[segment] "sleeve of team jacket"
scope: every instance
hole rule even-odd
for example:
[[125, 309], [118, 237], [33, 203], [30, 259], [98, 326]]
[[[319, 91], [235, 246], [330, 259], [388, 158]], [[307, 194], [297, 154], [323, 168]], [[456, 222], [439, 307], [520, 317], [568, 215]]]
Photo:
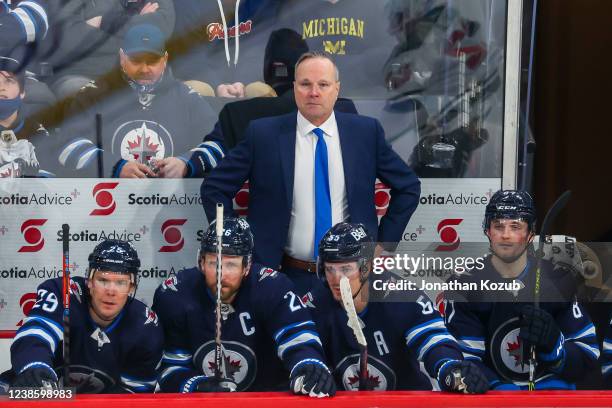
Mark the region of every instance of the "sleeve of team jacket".
[[464, 302], [445, 301], [445, 322], [449, 332], [456, 339], [464, 359], [472, 362], [480, 368], [487, 378], [491, 387], [500, 381], [499, 376], [483, 363], [486, 347], [485, 348], [486, 329], [478, 314], [477, 305]]
[[434, 379], [438, 379], [440, 369], [447, 362], [464, 360], [455, 339], [448, 331], [442, 318], [427, 296], [423, 293], [419, 297], [416, 302], [405, 303], [401, 305], [406, 309], [406, 319], [403, 320], [408, 324], [404, 333], [405, 343], [407, 346], [416, 357], [418, 361], [423, 363], [429, 375]]
[[265, 268], [258, 272], [263, 278], [258, 283], [253, 300], [258, 310], [258, 314], [264, 322], [267, 331], [272, 337], [277, 354], [289, 373], [301, 364], [310, 363], [316, 363], [326, 365], [322, 343], [314, 321], [308, 309], [294, 291], [292, 282], [283, 274]]
[[52, 372], [55, 355], [59, 355], [61, 343], [63, 339], [61, 283], [60, 279], [52, 279], [44, 282], [38, 287], [36, 303], [17, 332], [11, 347], [11, 361], [13, 369], [17, 375], [28, 368], [36, 366], [46, 367]]
[[32, 43], [42, 40], [46, 35], [49, 25], [46, 0], [30, 0], [18, 2], [18, 6], [12, 9], [4, 2], [0, 2], [0, 37], [3, 47], [10, 49], [20, 45]]
[[[193, 365], [192, 354], [187, 337], [187, 317], [178, 291], [169, 288], [165, 281], [156, 291], [154, 297], [153, 308], [156, 312], [164, 329], [164, 350], [158, 380], [162, 392], [191, 392], [197, 383], [197, 378], [205, 378], [200, 371]], [[177, 287], [178, 281], [173, 276], [172, 287]]]

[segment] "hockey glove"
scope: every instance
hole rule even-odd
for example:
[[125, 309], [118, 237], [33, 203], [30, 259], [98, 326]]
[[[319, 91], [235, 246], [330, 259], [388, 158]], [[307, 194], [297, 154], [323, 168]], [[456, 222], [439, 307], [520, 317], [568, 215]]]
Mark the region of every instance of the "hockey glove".
[[215, 377], [207, 377], [199, 382], [195, 388], [194, 392], [232, 392], [236, 391], [237, 387], [236, 383], [228, 379], [218, 379]]
[[14, 387], [29, 387], [51, 389], [58, 389], [58, 378], [54, 371], [46, 364], [37, 364], [27, 368], [17, 375], [11, 386]]
[[334, 380], [328, 368], [320, 361], [313, 360], [312, 362], [299, 363], [295, 366], [290, 375], [290, 387], [294, 394], [303, 394], [312, 397], [322, 398], [323, 397], [334, 396], [336, 392], [336, 388]]
[[439, 375], [439, 382], [441, 389], [445, 391], [460, 392], [468, 394], [478, 394], [485, 393], [489, 388], [489, 384], [486, 377], [476, 365], [468, 361], [451, 361], [442, 366]]
[[564, 337], [554, 319], [548, 312], [532, 305], [525, 305], [521, 310], [521, 323], [519, 337], [523, 342], [525, 348], [527, 349], [532, 345], [536, 347], [538, 360], [551, 364], [554, 366], [559, 364], [562, 360], [564, 356]]

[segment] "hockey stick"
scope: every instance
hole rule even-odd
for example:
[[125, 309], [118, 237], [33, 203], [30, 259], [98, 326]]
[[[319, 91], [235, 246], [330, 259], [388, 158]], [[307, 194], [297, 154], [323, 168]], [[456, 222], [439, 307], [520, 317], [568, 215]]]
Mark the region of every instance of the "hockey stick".
[[69, 369], [70, 359], [70, 350], [69, 346], [70, 342], [70, 283], [69, 256], [69, 224], [62, 224], [62, 241], [63, 251], [62, 262], [63, 278], [62, 282], [63, 312], [63, 360], [64, 364], [63, 369], [63, 387], [69, 387], [70, 385]]
[[226, 372], [221, 340], [221, 295], [222, 287], [221, 283], [222, 277], [222, 247], [223, 225], [223, 219], [224, 207], [222, 203], [217, 203], [216, 210], [216, 230], [217, 244], [216, 283], [216, 298], [215, 313], [216, 317], [215, 336], [215, 377], [219, 380], [226, 378]]
[[365, 337], [357, 315], [349, 282], [347, 277], [343, 276], [340, 281], [340, 292], [343, 305], [348, 317], [348, 325], [352, 330], [354, 334], [360, 350], [359, 369], [359, 391], [365, 391], [369, 390], [368, 381], [368, 365], [367, 361], [368, 357], [367, 346], [367, 342]]
[[[539, 309], [540, 299], [541, 269], [541, 263], [543, 256], [543, 248], [546, 237], [548, 234], [551, 224], [558, 214], [566, 205], [571, 195], [571, 191], [567, 190], [552, 204], [545, 216], [540, 230], [538, 248], [536, 255], [536, 269], [534, 295], [534, 306]], [[529, 376], [528, 389], [531, 391], [535, 390], [535, 384], [536, 354], [535, 346], [531, 345], [530, 347], [529, 370]]]

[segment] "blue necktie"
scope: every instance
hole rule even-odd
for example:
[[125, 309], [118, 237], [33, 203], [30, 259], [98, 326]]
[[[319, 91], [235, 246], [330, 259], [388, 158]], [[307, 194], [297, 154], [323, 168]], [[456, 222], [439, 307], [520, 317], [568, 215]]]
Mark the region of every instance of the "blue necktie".
[[327, 147], [324, 138], [324, 133], [320, 128], [316, 128], [312, 131], [318, 138], [315, 153], [314, 172], [315, 178], [315, 224], [314, 247], [314, 259], [317, 259], [319, 242], [323, 236], [331, 227], [332, 221], [331, 200], [329, 180]]

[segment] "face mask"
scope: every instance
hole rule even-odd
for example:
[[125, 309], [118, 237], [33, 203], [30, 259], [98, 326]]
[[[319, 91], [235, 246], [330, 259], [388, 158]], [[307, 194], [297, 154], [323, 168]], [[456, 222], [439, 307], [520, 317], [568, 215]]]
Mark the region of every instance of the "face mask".
[[159, 79], [152, 83], [143, 85], [144, 84], [140, 84], [135, 80], [134, 80], [129, 77], [124, 73], [123, 74], [130, 87], [140, 94], [152, 94], [155, 90], [164, 77], [165, 71], [160, 75]]
[[0, 120], [4, 120], [8, 118], [20, 108], [22, 104], [22, 99], [19, 95], [15, 98], [11, 99], [0, 99]]

